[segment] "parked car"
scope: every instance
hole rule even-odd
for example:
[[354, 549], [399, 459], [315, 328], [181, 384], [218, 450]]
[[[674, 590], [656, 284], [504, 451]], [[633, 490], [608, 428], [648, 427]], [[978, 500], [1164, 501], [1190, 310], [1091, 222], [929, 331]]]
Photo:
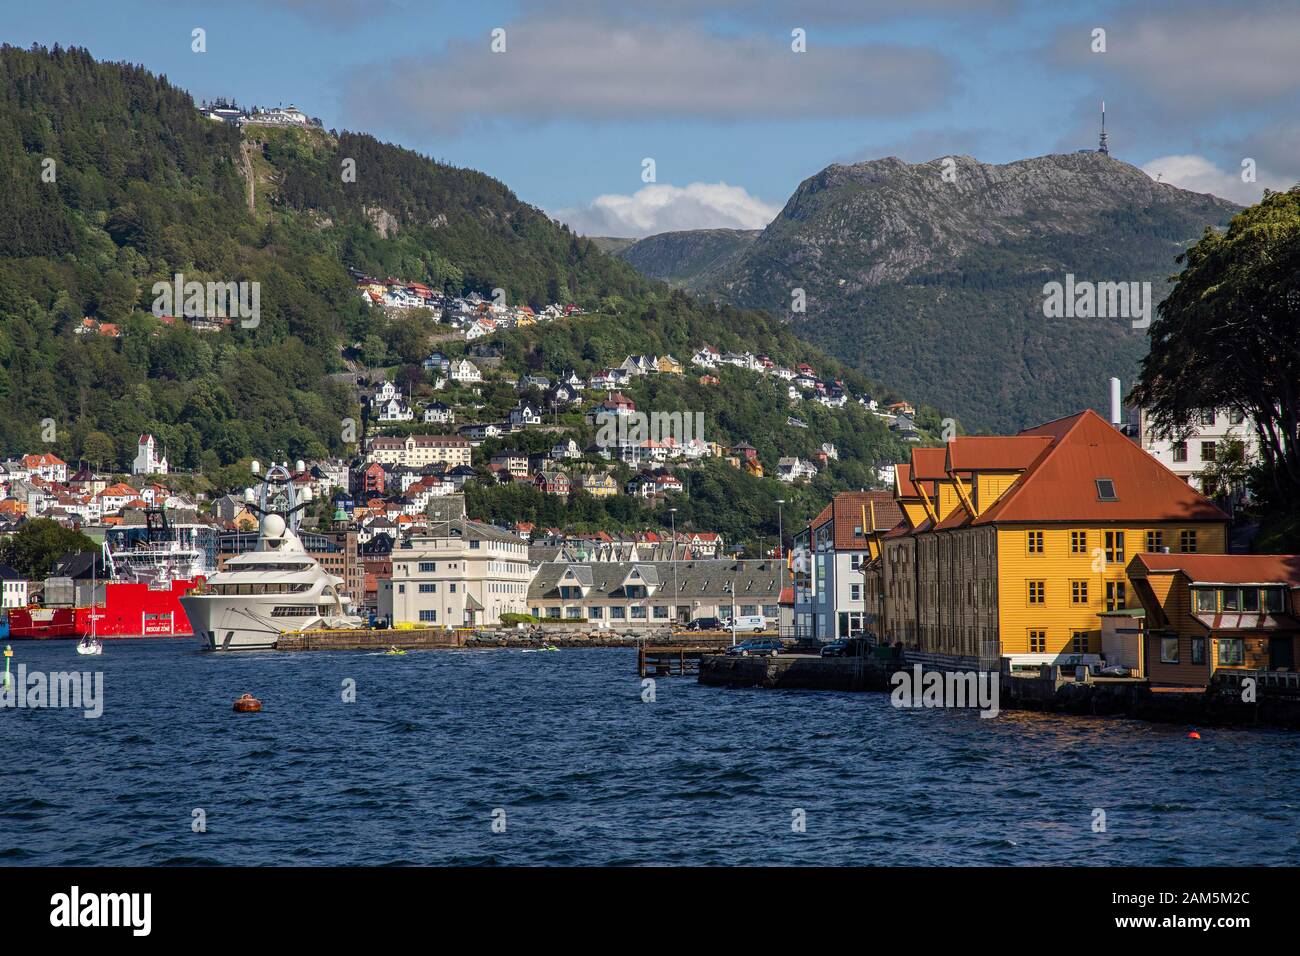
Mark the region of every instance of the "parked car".
[[761, 633], [767, 630], [767, 618], [762, 615], [747, 615], [734, 618], [728, 625], [728, 629], [737, 633], [744, 632]]
[[734, 656], [775, 656], [783, 651], [783, 646], [781, 641], [777, 639], [748, 639], [726, 649], [726, 654]]
[[820, 653], [822, 657], [852, 657], [865, 656], [870, 653], [871, 642], [864, 637], [851, 637], [838, 639], [822, 646]]
[[724, 624], [719, 618], [713, 617], [701, 617], [691, 621], [687, 629], [691, 631], [718, 631], [726, 629]]

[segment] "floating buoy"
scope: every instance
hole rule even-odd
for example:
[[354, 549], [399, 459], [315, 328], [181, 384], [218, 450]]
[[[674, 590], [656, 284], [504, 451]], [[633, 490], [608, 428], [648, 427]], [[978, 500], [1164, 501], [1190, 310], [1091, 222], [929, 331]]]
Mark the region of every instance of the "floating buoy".
[[250, 694], [246, 693], [234, 702], [233, 708], [235, 712], [260, 712], [262, 708], [262, 703], [259, 699], [255, 698]]
[[1187, 735], [1189, 739], [1201, 739], [1201, 735], [1197, 731], [1193, 730]]

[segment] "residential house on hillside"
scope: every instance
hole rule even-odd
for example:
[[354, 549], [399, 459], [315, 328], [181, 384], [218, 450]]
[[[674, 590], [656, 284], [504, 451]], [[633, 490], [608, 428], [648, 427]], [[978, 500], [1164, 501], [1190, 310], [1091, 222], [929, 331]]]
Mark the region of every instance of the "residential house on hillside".
[[801, 480], [810, 480], [817, 475], [818, 471], [816, 466], [796, 456], [786, 456], [778, 459], [777, 479], [784, 482], [791, 483]]
[[450, 380], [464, 384], [478, 383], [482, 381], [481, 372], [475, 364], [467, 359], [462, 359], [450, 364]]

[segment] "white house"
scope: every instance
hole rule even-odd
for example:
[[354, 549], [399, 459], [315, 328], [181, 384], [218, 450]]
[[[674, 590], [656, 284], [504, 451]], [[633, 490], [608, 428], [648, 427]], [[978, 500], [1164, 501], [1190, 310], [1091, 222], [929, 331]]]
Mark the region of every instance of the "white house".
[[797, 457], [781, 457], [778, 462], [778, 471], [777, 476], [778, 480], [791, 483], [801, 479], [812, 479], [818, 472], [816, 466]]
[[464, 383], [477, 383], [482, 381], [482, 374], [476, 365], [467, 359], [462, 359], [451, 364], [450, 378], [454, 381]]

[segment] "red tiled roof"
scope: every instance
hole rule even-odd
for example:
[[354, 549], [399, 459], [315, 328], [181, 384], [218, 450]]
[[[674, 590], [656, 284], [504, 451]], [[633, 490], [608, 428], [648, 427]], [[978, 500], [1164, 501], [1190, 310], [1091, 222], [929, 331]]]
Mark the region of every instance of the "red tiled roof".
[[[1121, 433], [1090, 408], [1078, 414], [1024, 431], [1021, 435], [1051, 436], [1053, 444], [995, 504], [972, 523], [981, 525], [997, 522], [1090, 521], [1228, 521], [1225, 513]], [[1117, 500], [1100, 501], [1095, 481], [1104, 478], [1113, 481]]]
[[911, 473], [913, 480], [943, 480], [948, 478], [946, 469], [947, 455], [947, 448], [912, 448]]
[[1052, 443], [1051, 437], [1046, 435], [1022, 435], [1013, 436], [961, 436], [947, 443], [945, 469], [949, 471], [1020, 471], [1028, 468]]
[[1141, 564], [1148, 572], [1161, 573], [1181, 572], [1193, 583], [1232, 584], [1273, 584], [1284, 583], [1300, 588], [1300, 555], [1290, 554], [1268, 555], [1240, 555], [1139, 553], [1129, 564]]

